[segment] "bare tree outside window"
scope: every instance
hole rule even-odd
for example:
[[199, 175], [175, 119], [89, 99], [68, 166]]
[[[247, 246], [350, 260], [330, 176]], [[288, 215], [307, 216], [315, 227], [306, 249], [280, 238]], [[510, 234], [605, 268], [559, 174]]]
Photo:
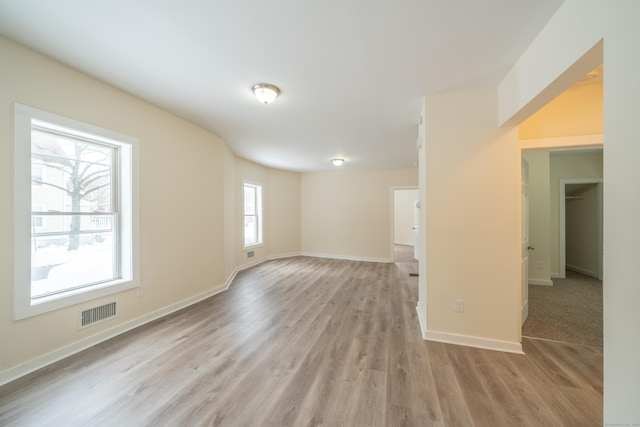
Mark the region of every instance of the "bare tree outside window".
[[[111, 210], [111, 178], [113, 159], [113, 150], [105, 146], [34, 130], [32, 134], [32, 165], [39, 165], [47, 168], [48, 172], [44, 180], [38, 175], [32, 176], [32, 184], [49, 187], [63, 193], [68, 198], [58, 198], [61, 203], [53, 208], [62, 212], [76, 213], [83, 212], [107, 212]], [[69, 237], [67, 250], [71, 251], [79, 249], [82, 216], [76, 215], [71, 215], [69, 229]]]

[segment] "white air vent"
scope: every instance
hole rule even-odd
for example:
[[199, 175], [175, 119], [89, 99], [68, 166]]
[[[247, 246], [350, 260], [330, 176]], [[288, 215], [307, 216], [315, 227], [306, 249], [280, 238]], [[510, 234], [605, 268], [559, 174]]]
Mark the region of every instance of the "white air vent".
[[79, 329], [81, 329], [107, 320], [117, 316], [117, 303], [115, 301], [95, 307], [81, 310], [79, 310]]

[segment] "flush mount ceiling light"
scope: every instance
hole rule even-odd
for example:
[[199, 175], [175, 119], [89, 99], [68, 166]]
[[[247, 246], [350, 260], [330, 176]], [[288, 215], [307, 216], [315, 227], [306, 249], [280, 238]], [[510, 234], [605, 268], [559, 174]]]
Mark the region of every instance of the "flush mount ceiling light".
[[279, 88], [274, 85], [266, 83], [260, 83], [252, 86], [252, 90], [257, 99], [264, 104], [268, 104], [274, 101], [280, 93]]
[[335, 158], [331, 160], [331, 163], [335, 166], [340, 166], [344, 163], [344, 159], [340, 158]]

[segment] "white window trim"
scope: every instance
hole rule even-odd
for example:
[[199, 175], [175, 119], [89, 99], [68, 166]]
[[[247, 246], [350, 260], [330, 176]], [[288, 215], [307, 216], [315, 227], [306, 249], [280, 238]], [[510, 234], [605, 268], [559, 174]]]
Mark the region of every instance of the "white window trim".
[[[15, 103], [14, 108], [14, 294], [14, 319], [18, 320], [66, 307], [140, 286], [139, 247], [139, 143], [138, 139], [85, 123], [34, 108]], [[121, 223], [121, 279], [70, 291], [31, 301], [31, 250], [30, 246], [31, 200], [31, 122], [33, 118], [81, 133], [86, 133], [97, 139], [119, 146], [121, 159], [119, 170]]]
[[[242, 240], [244, 250], [249, 250], [254, 249], [260, 247], [264, 245], [263, 226], [263, 203], [264, 199], [263, 194], [264, 188], [261, 183], [251, 181], [243, 180], [242, 187], [242, 223], [243, 227]], [[245, 185], [253, 186], [259, 188], [259, 192], [257, 192], [257, 198], [260, 204], [256, 203], [256, 213], [258, 224], [257, 226], [258, 242], [249, 245], [245, 244], [244, 227], [244, 189]]]

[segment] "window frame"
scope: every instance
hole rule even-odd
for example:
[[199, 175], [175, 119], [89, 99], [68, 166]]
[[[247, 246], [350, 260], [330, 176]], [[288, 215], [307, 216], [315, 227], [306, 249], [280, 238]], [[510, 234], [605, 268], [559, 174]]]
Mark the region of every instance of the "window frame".
[[[243, 248], [246, 249], [250, 249], [262, 246], [264, 244], [263, 239], [263, 187], [260, 183], [244, 180], [242, 187], [242, 210]], [[246, 217], [245, 210], [245, 187], [250, 187], [255, 189], [255, 202], [256, 232], [257, 242], [247, 244], [246, 241], [245, 226], [244, 226]]]
[[[135, 138], [72, 119], [20, 104], [14, 103], [14, 283], [14, 319], [18, 320], [66, 307], [140, 286], [139, 275], [139, 141]], [[32, 215], [31, 202], [31, 135], [33, 121], [46, 123], [53, 129], [59, 129], [65, 132], [116, 147], [118, 154], [118, 164], [112, 166], [119, 185], [117, 195], [120, 212], [119, 233], [117, 242], [119, 246], [120, 278], [35, 299], [31, 298], [31, 221]]]

